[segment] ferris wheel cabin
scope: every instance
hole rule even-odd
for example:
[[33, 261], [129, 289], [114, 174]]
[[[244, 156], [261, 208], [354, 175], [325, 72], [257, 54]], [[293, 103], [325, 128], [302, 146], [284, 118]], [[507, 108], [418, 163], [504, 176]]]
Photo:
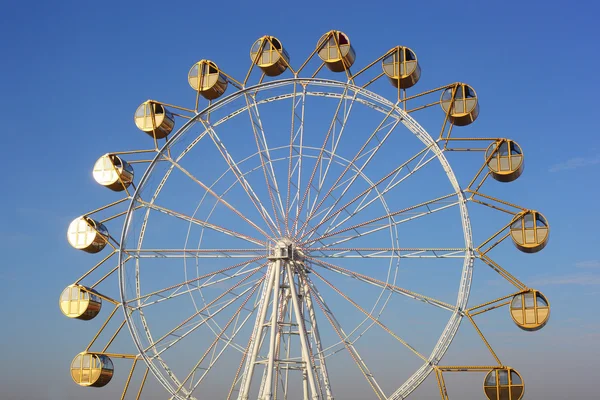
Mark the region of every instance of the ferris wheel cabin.
[[110, 358], [105, 355], [96, 353], [82, 352], [75, 357], [71, 365], [71, 377], [79, 386], [98, 387], [102, 387], [109, 383], [112, 378], [114, 371], [114, 367]]
[[524, 166], [523, 154], [519, 145], [514, 141], [506, 139], [502, 139], [491, 144], [487, 149], [485, 155], [489, 171], [494, 179], [503, 182], [510, 182], [515, 180], [522, 174]]
[[284, 72], [288, 67], [290, 58], [288, 53], [287, 53], [278, 39], [272, 36], [265, 36], [255, 41], [251, 48], [250, 56], [252, 61], [256, 65], [268, 76], [277, 76]]
[[511, 316], [516, 325], [520, 328], [527, 331], [535, 331], [544, 327], [548, 322], [550, 314], [550, 307], [547, 299], [542, 293], [536, 290], [530, 290], [530, 291], [520, 294], [514, 296], [510, 305], [510, 310]]
[[484, 390], [486, 397], [490, 400], [519, 400], [523, 397], [524, 391], [524, 384], [520, 375], [516, 370], [507, 367], [491, 370], [484, 379]]
[[479, 113], [479, 109], [478, 98], [473, 88], [467, 84], [461, 83], [445, 89], [442, 94], [440, 102], [442, 108], [448, 115], [449, 120], [456, 126], [465, 126], [470, 124], [475, 121]]
[[228, 84], [227, 77], [223, 74], [215, 63], [209, 60], [201, 60], [192, 66], [188, 74], [188, 81], [191, 87], [206, 99], [213, 100], [221, 96], [226, 91]]
[[85, 320], [91, 320], [99, 314], [102, 305], [102, 301], [95, 290], [76, 284], [67, 287], [62, 293], [60, 297], [60, 308], [64, 315], [70, 318]]
[[130, 164], [129, 164], [116, 155], [105, 154], [96, 161], [93, 170], [93, 176], [97, 183], [114, 191], [122, 191], [129, 187], [133, 181], [134, 173], [133, 169]]
[[82, 216], [73, 220], [69, 226], [67, 236], [69, 242], [74, 249], [82, 250], [88, 253], [98, 253], [105, 247], [108, 242], [108, 231], [103, 224], [90, 218]]
[[159, 139], [165, 138], [173, 129], [174, 125], [174, 118], [171, 112], [169, 112], [162, 104], [148, 100], [139, 106], [135, 113], [134, 120], [137, 127], [141, 130], [149, 135]]
[[354, 50], [347, 35], [340, 31], [333, 30], [325, 34], [319, 39], [317, 47], [318, 54], [321, 59], [330, 70], [334, 72], [342, 72], [350, 68], [355, 61], [356, 55]]
[[420, 78], [421, 74], [421, 69], [415, 53], [411, 49], [402, 46], [398, 46], [387, 56], [382, 61], [383, 71], [394, 87], [404, 89], [410, 88], [416, 84]]
[[543, 249], [547, 245], [549, 234], [549, 226], [544, 216], [538, 212], [529, 210], [516, 216], [513, 220], [510, 226], [510, 232], [512, 240], [518, 249], [527, 253], [534, 253]]

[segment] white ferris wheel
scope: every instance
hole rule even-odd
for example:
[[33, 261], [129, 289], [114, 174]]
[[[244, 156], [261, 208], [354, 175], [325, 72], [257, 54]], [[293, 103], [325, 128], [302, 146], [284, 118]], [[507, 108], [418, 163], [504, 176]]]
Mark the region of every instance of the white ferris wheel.
[[[547, 244], [549, 228], [543, 215], [482, 193], [488, 176], [507, 183], [519, 177], [523, 170], [523, 152], [516, 142], [503, 138], [458, 138], [452, 128], [471, 124], [479, 114], [478, 96], [470, 85], [454, 83], [416, 94], [407, 93], [421, 78], [421, 68], [413, 50], [398, 45], [356, 72], [350, 71], [357, 56], [346, 34], [332, 30], [321, 37], [311, 55], [296, 69], [279, 39], [264, 35], [250, 49], [251, 66], [244, 80], [236, 80], [212, 61], [202, 60], [192, 66], [187, 79], [196, 94], [195, 107], [186, 108], [154, 100], [145, 101], [134, 114], [137, 127], [151, 136], [149, 149], [113, 152], [100, 157], [92, 171], [97, 182], [123, 195], [121, 199], [74, 219], [67, 236], [72, 246], [93, 254], [112, 247], [112, 251], [62, 293], [60, 307], [68, 317], [89, 320], [99, 314], [103, 301], [115, 306], [91, 344], [72, 361], [71, 376], [81, 386], [105, 386], [114, 374], [113, 358], [128, 358], [134, 360], [123, 394], [127, 391], [138, 360], [146, 366], [138, 397], [150, 372], [174, 399], [312, 399], [355, 398], [404, 399], [434, 371], [442, 399], [448, 398], [442, 373], [461, 370], [485, 372], [484, 391], [489, 400], [516, 400], [522, 398], [525, 386], [519, 373], [502, 363], [475, 322], [475, 315], [508, 305], [512, 319], [521, 329], [536, 330], [547, 324], [550, 305], [541, 293], [528, 287], [491, 259], [489, 251], [509, 237], [522, 252], [537, 252]], [[474, 326], [498, 364], [481, 366], [444, 366], [442, 360], [465, 317]], [[468, 305], [474, 262], [489, 266], [517, 288], [515, 292], [477, 306]], [[505, 226], [483, 243], [474, 243], [467, 205], [471, 202], [510, 214]], [[481, 151], [483, 167], [462, 187], [446, 157], [448, 150]], [[130, 353], [111, 352], [109, 347], [126, 325], [137, 350]], [[434, 137], [414, 118], [436, 106], [439, 119]], [[111, 318], [124, 317], [104, 348], [91, 349]], [[118, 276], [118, 294], [111, 295], [100, 287], [112, 276]], [[387, 78], [392, 96], [377, 95], [372, 89], [383, 84], [381, 78]], [[136, 165], [145, 166], [145, 171], [133, 174]]]

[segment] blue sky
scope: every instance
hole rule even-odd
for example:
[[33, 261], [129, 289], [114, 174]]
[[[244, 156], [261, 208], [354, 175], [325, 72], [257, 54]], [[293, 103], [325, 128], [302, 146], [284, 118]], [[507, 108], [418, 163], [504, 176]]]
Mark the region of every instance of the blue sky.
[[[485, 316], [493, 347], [526, 377], [528, 398], [560, 399], [568, 397], [590, 398], [597, 392], [594, 366], [600, 353], [600, 322], [596, 304], [600, 290], [600, 268], [597, 200], [599, 192], [600, 155], [595, 96], [600, 88], [597, 70], [598, 5], [586, 1], [572, 7], [563, 2], [462, 2], [458, 10], [453, 3], [429, 1], [412, 4], [392, 2], [369, 3], [307, 2], [296, 5], [179, 2], [97, 3], [93, 5], [66, 1], [58, 3], [3, 3], [0, 15], [1, 51], [0, 105], [3, 118], [5, 171], [0, 199], [0, 286], [2, 295], [0, 339], [4, 361], [0, 369], [0, 390], [3, 399], [112, 398], [120, 389], [127, 367], [120, 367], [120, 377], [103, 390], [79, 389], [68, 377], [68, 364], [97, 326], [64, 319], [56, 304], [61, 290], [92, 264], [91, 259], [72, 250], [64, 238], [69, 221], [84, 211], [115, 199], [94, 183], [90, 169], [98, 156], [109, 151], [144, 147], [148, 139], [132, 125], [132, 114], [142, 101], [152, 98], [175, 104], [193, 104], [193, 95], [185, 79], [189, 67], [201, 58], [213, 59], [231, 75], [242, 78], [249, 64], [248, 52], [253, 40], [267, 33], [280, 38], [297, 66], [324, 32], [336, 28], [348, 33], [358, 54], [357, 65], [364, 65], [394, 45], [408, 45], [418, 54], [424, 75], [416, 88], [423, 90], [459, 80], [473, 85], [481, 99], [481, 117], [465, 132], [479, 136], [504, 136], [516, 139], [526, 153], [526, 171], [515, 183], [491, 189], [497, 196], [542, 211], [552, 226], [550, 243], [540, 254], [524, 255], [505, 245], [498, 260], [525, 283], [543, 291], [552, 304], [552, 320], [540, 333], [523, 334], [506, 318]], [[457, 339], [447, 357], [477, 364], [485, 352], [469, 332]], [[481, 378], [447, 377], [451, 398], [479, 399]], [[472, 295], [499, 291], [490, 272], [482, 272]], [[157, 384], [150, 382], [147, 399], [165, 398]], [[433, 388], [431, 380], [414, 397], [423, 398]], [[460, 155], [451, 155], [451, 164], [463, 162]]]

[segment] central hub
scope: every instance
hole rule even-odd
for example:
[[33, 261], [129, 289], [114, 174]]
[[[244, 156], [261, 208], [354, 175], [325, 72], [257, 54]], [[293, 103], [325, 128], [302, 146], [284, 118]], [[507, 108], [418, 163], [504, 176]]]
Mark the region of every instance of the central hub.
[[297, 247], [295, 243], [289, 239], [285, 238], [279, 240], [274, 244], [269, 244], [268, 255], [268, 260], [284, 260], [300, 262], [304, 260], [304, 254], [301, 249]]

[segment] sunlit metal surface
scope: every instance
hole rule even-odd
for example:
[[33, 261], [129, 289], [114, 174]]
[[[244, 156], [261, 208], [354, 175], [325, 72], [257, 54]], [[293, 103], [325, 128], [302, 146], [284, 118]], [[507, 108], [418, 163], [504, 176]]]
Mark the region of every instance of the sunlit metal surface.
[[105, 154], [96, 161], [93, 170], [93, 175], [95, 180], [101, 185], [105, 186], [114, 191], [122, 191], [129, 187], [133, 181], [134, 175], [133, 167], [116, 155]]
[[347, 35], [340, 31], [330, 31], [324, 35], [319, 39], [317, 48], [319, 57], [332, 72], [342, 72], [348, 69], [353, 65], [356, 58], [356, 54]]
[[510, 311], [513, 321], [522, 329], [529, 331], [535, 331], [544, 327], [548, 322], [550, 315], [550, 306], [548, 301], [541, 292], [534, 290], [529, 290], [529, 291], [514, 296], [510, 305]]
[[[333, 30], [323, 34], [311, 55], [298, 66], [290, 65], [290, 56], [277, 37], [267, 35], [256, 40], [250, 49], [251, 64], [244, 79], [237, 80], [209, 60], [203, 59], [190, 68], [187, 81], [196, 92], [195, 104], [188, 108], [151, 99], [139, 106], [134, 117], [136, 126], [154, 139], [152, 148], [107, 153], [94, 164], [93, 177], [98, 183], [121, 194], [122, 198], [76, 218], [68, 228], [67, 239], [74, 248], [95, 254], [109, 244], [113, 251], [62, 292], [58, 306], [68, 318], [87, 320], [97, 317], [103, 302], [114, 307], [94, 337], [71, 365], [71, 378], [81, 386], [105, 386], [115, 373], [111, 358], [132, 361], [121, 398], [126, 398], [139, 360], [146, 366], [135, 399], [140, 399], [149, 371], [175, 399], [195, 400], [222, 389], [217, 397], [232, 400], [285, 398], [299, 393], [306, 399], [332, 400], [342, 383], [331, 378], [330, 367], [338, 352], [348, 355], [365, 383], [375, 399], [406, 399], [429, 375], [435, 375], [442, 400], [449, 400], [444, 372], [485, 372], [484, 393], [491, 400], [520, 400], [524, 391], [523, 380], [515, 370], [504, 365], [475, 320], [478, 315], [506, 306], [517, 327], [532, 332], [548, 324], [550, 309], [547, 299], [493, 260], [493, 250], [510, 237], [519, 250], [536, 253], [548, 243], [549, 226], [542, 214], [484, 193], [488, 176], [509, 183], [523, 174], [523, 152], [516, 142], [506, 138], [453, 136], [453, 128], [473, 123], [479, 115], [478, 97], [471, 86], [456, 82], [415, 94], [406, 93], [422, 78], [416, 54], [406, 46], [395, 46], [353, 74], [350, 70], [357, 58], [346, 33]], [[380, 318], [390, 302], [400, 298], [446, 312], [445, 326], [432, 348], [419, 351]], [[381, 389], [378, 371], [361, 356], [361, 338], [371, 334], [371, 329], [381, 329], [418, 360], [420, 367], [388, 393]], [[416, 262], [458, 261], [462, 268], [454, 303], [402, 287], [396, 279], [400, 259]], [[428, 223], [432, 216], [453, 208], [461, 244], [449, 246], [399, 246], [406, 238], [399, 233], [404, 224]], [[442, 361], [464, 318], [471, 324], [496, 363], [492, 365], [443, 365]], [[403, 208], [396, 204], [405, 182], [436, 162], [452, 189]], [[474, 262], [489, 267], [517, 291], [475, 306], [468, 304]], [[382, 178], [373, 178], [367, 164], [380, 161], [389, 146], [386, 142], [399, 129], [407, 130], [421, 146], [409, 159], [383, 163], [390, 169]], [[481, 243], [473, 243], [468, 203], [512, 215], [507, 224]], [[449, 151], [481, 152], [485, 158], [480, 169], [465, 187], [460, 185], [445, 155]], [[350, 116], [366, 110], [378, 119], [359, 152], [345, 154], [344, 148], [354, 120]], [[163, 318], [160, 326], [147, 316], [158, 307], [183, 312], [176, 303], [190, 297], [195, 311], [178, 324]], [[443, 111], [440, 132], [433, 137], [413, 117], [418, 111], [439, 105]], [[185, 277], [175, 277], [169, 267], [162, 272], [159, 287], [146, 283], [149, 262], [183, 262]], [[185, 370], [170, 362], [172, 351], [186, 345], [203, 351], [195, 366]], [[130, 353], [108, 352], [126, 325], [137, 349]], [[391, 82], [398, 92], [390, 100], [366, 88], [383, 77]], [[304, 110], [314, 102], [336, 105], [329, 121]], [[170, 222], [190, 224], [184, 245], [174, 245]], [[212, 370], [233, 371], [230, 386], [213, 386]], [[120, 300], [102, 289], [118, 272]], [[350, 306], [342, 317], [331, 306], [334, 293]], [[197, 150], [206, 152], [199, 158], [210, 160], [210, 167], [193, 172]], [[358, 304], [370, 289], [379, 294], [368, 309]], [[281, 120], [283, 115], [291, 115], [290, 126], [273, 130], [264, 128]], [[180, 209], [178, 204], [200, 195], [196, 210]], [[371, 267], [380, 262], [388, 263], [386, 276], [379, 278]], [[272, 104], [286, 106], [285, 114], [264, 111]], [[122, 229], [120, 237], [111, 237], [104, 223]], [[134, 181], [132, 164], [144, 165], [145, 171]], [[338, 81], [318, 76], [329, 71], [342, 72]], [[190, 246], [192, 230], [202, 231], [200, 243]], [[150, 222], [159, 216], [166, 221], [159, 233]], [[210, 343], [190, 339], [199, 328]], [[238, 356], [233, 364], [225, 364], [231, 357], [221, 357], [227, 350]], [[247, 120], [249, 130], [226, 129]], [[244, 158], [231, 150], [231, 140], [237, 141]], [[192, 183], [193, 191], [176, 189], [180, 182]], [[349, 327], [345, 318], [352, 316], [363, 322]], [[356, 286], [352, 291], [341, 285], [350, 279]], [[169, 206], [162, 203], [165, 197], [178, 200]], [[384, 233], [389, 239], [368, 241]], [[182, 126], [173, 133], [177, 118]]]
[[277, 76], [283, 73], [288, 67], [290, 59], [288, 54], [278, 39], [272, 36], [264, 36], [256, 41], [251, 48], [250, 55], [251, 60], [268, 76]]
[[75, 318], [83, 320], [90, 320], [97, 316], [101, 309], [102, 301], [100, 297], [96, 294], [94, 290], [78, 285], [69, 285], [62, 293], [59, 300], [60, 308], [64, 315], [70, 318]]
[[67, 237], [70, 244], [75, 248], [90, 253], [96, 253], [101, 251], [107, 244], [108, 231], [103, 224], [90, 218], [84, 217], [79, 217], [72, 221], [68, 228]]
[[523, 397], [524, 391], [524, 383], [519, 373], [515, 370], [511, 368], [501, 368], [492, 370], [488, 373], [484, 381], [484, 391], [488, 400], [519, 400]]
[[534, 253], [543, 249], [547, 244], [549, 237], [549, 226], [547, 221], [543, 215], [539, 212], [530, 210], [516, 216], [512, 222], [510, 228], [511, 238], [518, 249], [527, 253]]
[[524, 158], [523, 153], [519, 145], [514, 141], [507, 139], [502, 139], [489, 145], [486, 151], [485, 155], [488, 167], [494, 179], [503, 182], [510, 182], [516, 180], [522, 174], [524, 166]]
[[227, 90], [228, 82], [215, 63], [209, 60], [201, 60], [192, 66], [188, 74], [188, 81], [191, 87], [205, 98], [211, 100], [217, 99], [219, 97]]
[[453, 124], [457, 126], [463, 126], [468, 125], [475, 121], [479, 114], [479, 105], [478, 98], [473, 88], [466, 84], [461, 83], [456, 86], [447, 89], [442, 93], [441, 100], [441, 105], [444, 112], [448, 113], [448, 117]]
[[75, 357], [71, 365], [71, 376], [74, 381], [81, 386], [102, 387], [109, 383], [113, 375], [114, 367], [110, 358], [105, 355], [93, 353], [82, 352]]
[[136, 111], [134, 116], [134, 120], [137, 127], [144, 132], [158, 139], [164, 138], [173, 130], [174, 124], [174, 118], [170, 111], [169, 111], [160, 104], [149, 100], [140, 105]]
[[407, 89], [415, 85], [421, 77], [421, 69], [416, 55], [411, 49], [402, 46], [398, 46], [387, 56], [382, 61], [382, 67], [385, 74], [393, 85], [402, 89]]

